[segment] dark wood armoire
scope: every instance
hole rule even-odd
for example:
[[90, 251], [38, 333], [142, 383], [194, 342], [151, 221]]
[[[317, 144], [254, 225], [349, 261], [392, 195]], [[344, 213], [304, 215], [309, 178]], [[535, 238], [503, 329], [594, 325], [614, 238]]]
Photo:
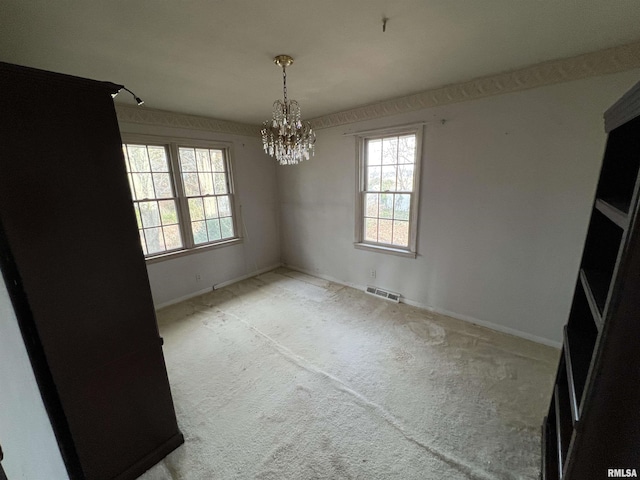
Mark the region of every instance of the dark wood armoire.
[[542, 427], [542, 461], [541, 478], [547, 480], [585, 480], [618, 477], [635, 477], [640, 474], [640, 137], [640, 82], [605, 113], [605, 127], [608, 137], [571, 309], [564, 331], [564, 342], [550, 406]]
[[75, 479], [134, 479], [182, 443], [184, 438], [178, 429], [147, 275], [125, 171], [120, 136], [112, 96], [122, 88], [117, 85], [0, 63], [0, 264], [41, 393], [70, 478]]

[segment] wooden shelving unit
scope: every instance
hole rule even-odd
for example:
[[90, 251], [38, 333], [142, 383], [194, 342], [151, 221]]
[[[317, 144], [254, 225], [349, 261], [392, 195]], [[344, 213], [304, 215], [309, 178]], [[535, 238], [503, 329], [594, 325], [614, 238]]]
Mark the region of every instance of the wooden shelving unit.
[[608, 140], [568, 322], [565, 326], [563, 348], [549, 409], [542, 426], [542, 479], [580, 480], [590, 478], [606, 478], [608, 468], [640, 468], [640, 224], [638, 220], [638, 201], [640, 157], [640, 83], [604, 114]]

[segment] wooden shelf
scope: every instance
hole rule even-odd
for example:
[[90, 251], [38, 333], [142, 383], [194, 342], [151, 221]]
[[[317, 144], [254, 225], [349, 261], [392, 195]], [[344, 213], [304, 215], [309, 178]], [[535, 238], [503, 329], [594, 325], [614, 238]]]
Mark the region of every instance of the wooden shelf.
[[561, 361], [561, 366], [559, 371], [554, 393], [556, 417], [556, 427], [558, 458], [559, 462], [558, 467], [560, 478], [563, 477], [563, 471], [571, 437], [573, 432], [573, 425], [569, 403], [569, 399], [566, 369], [562, 367], [564, 362]]
[[563, 331], [563, 347], [548, 413], [543, 423], [541, 479], [583, 480], [590, 479], [614, 465], [631, 464], [637, 459], [640, 440], [640, 383], [632, 381], [628, 374], [640, 364], [640, 354], [633, 340], [640, 337], [640, 274], [640, 223], [638, 217], [640, 198], [640, 82], [605, 114], [605, 121], [609, 126], [607, 144], [583, 252], [580, 268], [567, 323]]
[[545, 463], [546, 469], [545, 474], [545, 478], [549, 480], [560, 480], [560, 475], [557, 439], [557, 429], [555, 409], [555, 394], [552, 400], [545, 426], [546, 430], [545, 440], [546, 438], [545, 451]]
[[587, 234], [581, 265], [588, 284], [591, 295], [595, 302], [600, 318], [604, 312], [611, 282], [614, 273], [618, 255], [623, 237], [624, 229], [614, 222], [597, 208], [593, 208], [591, 219]]
[[594, 322], [598, 330], [600, 331], [603, 323], [602, 318], [595, 299], [585, 273], [584, 270], [580, 270], [579, 276], [581, 284], [587, 300], [592, 316]]
[[541, 479], [544, 480], [558, 480], [559, 476], [557, 464], [557, 459], [556, 444], [555, 440], [556, 436], [555, 429], [555, 418], [545, 417], [542, 426], [542, 457]]
[[577, 327], [573, 327], [573, 329], [570, 324], [564, 327], [564, 353], [567, 371], [567, 375], [568, 391], [573, 425], [580, 420], [580, 405], [585, 386], [597, 335], [597, 330], [594, 325], [593, 331], [586, 331]]
[[597, 199], [595, 203], [595, 208], [599, 210], [603, 214], [622, 229], [626, 229], [628, 225], [628, 214], [621, 210], [626, 206], [621, 202], [617, 202], [617, 205], [608, 202], [602, 199]]
[[603, 164], [597, 189], [597, 198], [601, 199], [625, 214], [629, 212], [635, 189], [640, 165], [640, 139], [637, 134], [640, 121], [640, 116], [634, 119], [610, 132], [606, 146]]

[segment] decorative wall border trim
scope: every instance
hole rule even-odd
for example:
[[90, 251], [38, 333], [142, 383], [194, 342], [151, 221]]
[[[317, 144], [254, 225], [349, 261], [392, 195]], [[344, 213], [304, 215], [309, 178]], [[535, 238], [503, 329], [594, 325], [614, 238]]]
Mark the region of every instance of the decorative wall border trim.
[[251, 136], [254, 137], [259, 135], [260, 130], [259, 126], [228, 121], [192, 115], [183, 114], [160, 110], [152, 109], [144, 106], [138, 107], [122, 105], [116, 104], [116, 112], [119, 123], [127, 123], [144, 124], [168, 127], [212, 131], [231, 134]]
[[[640, 42], [634, 43], [563, 59], [548, 61], [509, 72], [482, 77], [467, 82], [440, 87], [415, 94], [351, 109], [315, 118], [310, 121], [314, 129], [322, 129], [414, 111], [427, 108], [524, 90], [601, 75], [616, 73], [640, 67]], [[115, 105], [119, 122], [142, 124], [210, 131], [255, 137], [259, 136], [260, 126], [147, 108], [122, 105]]]
[[505, 73], [478, 78], [464, 83], [455, 84], [429, 90], [416, 94], [376, 103], [315, 118], [310, 121], [314, 129], [326, 128], [438, 106], [523, 90], [595, 76], [620, 72], [640, 67], [640, 42], [639, 42], [563, 59], [549, 61]]

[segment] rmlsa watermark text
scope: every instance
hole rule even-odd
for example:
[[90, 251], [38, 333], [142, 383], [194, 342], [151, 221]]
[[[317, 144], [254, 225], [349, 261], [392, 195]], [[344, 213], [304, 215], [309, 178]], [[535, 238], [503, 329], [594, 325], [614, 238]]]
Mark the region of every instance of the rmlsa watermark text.
[[608, 469], [607, 472], [609, 478], [637, 478], [638, 476], [636, 468], [630, 469], [616, 468], [618, 469]]

